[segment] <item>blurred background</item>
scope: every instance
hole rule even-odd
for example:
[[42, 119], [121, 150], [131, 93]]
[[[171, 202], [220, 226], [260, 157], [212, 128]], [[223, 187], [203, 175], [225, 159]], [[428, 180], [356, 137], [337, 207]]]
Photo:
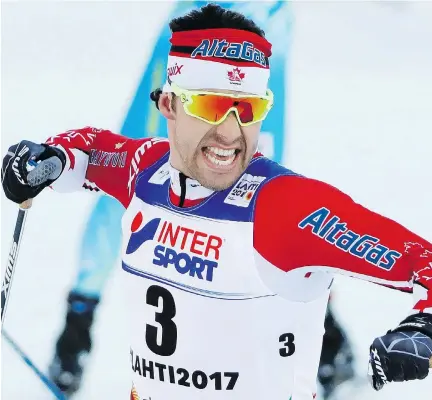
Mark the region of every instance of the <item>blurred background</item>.
[[[356, 201], [401, 223], [430, 241], [432, 235], [432, 2], [292, 2], [291, 46], [286, 81], [287, 104], [283, 163], [297, 172], [326, 181], [350, 194]], [[1, 46], [1, 150], [4, 155], [8, 146], [24, 138], [39, 142], [59, 132], [88, 125], [120, 131], [160, 31], [175, 4], [171, 2], [36, 2], [6, 1], [2, 3]], [[76, 193], [66, 196], [47, 191], [38, 197], [29, 213], [4, 327], [44, 372], [52, 360], [55, 343], [63, 327], [68, 292], [76, 276], [79, 248], [86, 223], [97, 198], [89, 193]], [[108, 281], [93, 329], [93, 350], [77, 399], [119, 399], [131, 387], [128, 377], [129, 349], [125, 340], [125, 324], [118, 268]], [[333, 293], [333, 306], [336, 316], [347, 332], [356, 356], [356, 372], [366, 376], [369, 345], [372, 340], [400, 322], [412, 307], [411, 296], [362, 282], [337, 277]], [[1, 394], [5, 400], [25, 398], [51, 399], [49, 392], [6, 342], [2, 340]], [[363, 385], [349, 399], [425, 399], [430, 397], [432, 382], [431, 378], [421, 382], [390, 385], [378, 393]], [[18, 208], [1, 194], [1, 221], [2, 277]]]

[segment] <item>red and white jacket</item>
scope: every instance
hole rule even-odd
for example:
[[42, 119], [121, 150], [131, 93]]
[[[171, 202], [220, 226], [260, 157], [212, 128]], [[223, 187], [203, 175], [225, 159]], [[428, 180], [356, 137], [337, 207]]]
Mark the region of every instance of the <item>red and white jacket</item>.
[[[255, 215], [254, 248], [280, 270], [287, 271], [306, 266], [327, 266], [335, 272], [353, 276], [408, 292], [416, 292], [415, 311], [432, 311], [432, 244], [394, 221], [365, 208], [337, 189], [325, 183], [312, 179], [285, 176], [274, 180], [260, 191], [257, 197]], [[118, 199], [126, 209], [133, 195], [135, 180], [139, 172], [150, 166], [170, 149], [167, 140], [147, 138], [136, 140], [127, 138], [109, 131], [86, 127], [61, 134], [50, 138], [46, 144], [61, 146], [66, 152], [69, 160], [61, 181], [56, 186], [56, 190], [71, 191], [81, 186], [85, 189], [104, 192]], [[314, 211], [323, 207], [330, 210], [328, 217], [335, 215], [352, 231], [358, 234], [367, 234], [380, 239], [380, 243], [400, 253], [394, 266], [389, 270], [376, 267], [365, 259], [340, 250], [313, 232], [312, 225], [299, 229], [298, 222]], [[192, 184], [194, 193], [186, 194], [184, 208], [195, 204], [211, 192], [203, 188], [199, 190]], [[175, 204], [179, 201], [179, 185], [172, 185], [170, 196]], [[289, 197], [280, 196], [284, 192]], [[78, 167], [76, 159], [81, 161]], [[70, 179], [73, 171], [74, 177]]]
[[[122, 224], [124, 239], [122, 261], [132, 305], [138, 308], [132, 317], [134, 329], [130, 344], [134, 390], [144, 397], [187, 399], [274, 399], [311, 400], [314, 391], [322, 338], [326, 296], [335, 272], [414, 294], [414, 312], [432, 312], [432, 244], [395, 222], [365, 208], [337, 189], [325, 183], [298, 175], [257, 154], [245, 172], [231, 188], [221, 192], [213, 192], [192, 179], [183, 177], [169, 165], [169, 141], [153, 138], [133, 140], [103, 129], [85, 128], [64, 133], [49, 139], [46, 143], [62, 148], [67, 155], [68, 162], [61, 176], [52, 186], [57, 191], [72, 191], [82, 188], [106, 193], [121, 202], [126, 209]], [[154, 305], [148, 308], [150, 294], [175, 300], [175, 313], [167, 318], [172, 330], [176, 330], [175, 342], [164, 348], [162, 343], [149, 343], [143, 332], [154, 326]], [[216, 383], [216, 378], [235, 373], [239, 382]], [[185, 382], [186, 377], [175, 377], [178, 369], [194, 379]]]

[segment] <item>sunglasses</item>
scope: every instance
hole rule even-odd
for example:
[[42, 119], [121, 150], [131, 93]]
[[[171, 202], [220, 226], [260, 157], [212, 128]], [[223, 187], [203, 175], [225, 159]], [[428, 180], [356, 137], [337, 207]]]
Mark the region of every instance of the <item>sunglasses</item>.
[[182, 104], [186, 114], [193, 117], [213, 125], [217, 125], [223, 122], [228, 116], [230, 112], [234, 112], [238, 121], [241, 126], [248, 126], [264, 120], [273, 105], [273, 93], [268, 89], [265, 96], [251, 95], [241, 95], [224, 93], [201, 91], [197, 91], [182, 89], [172, 82], [170, 86], [174, 94], [180, 98]]

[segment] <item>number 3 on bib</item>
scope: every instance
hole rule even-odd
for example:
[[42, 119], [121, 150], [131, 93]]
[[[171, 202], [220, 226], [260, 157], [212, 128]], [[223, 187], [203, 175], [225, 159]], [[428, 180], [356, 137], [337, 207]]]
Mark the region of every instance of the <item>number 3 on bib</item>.
[[294, 344], [295, 337], [293, 333], [285, 333], [279, 336], [279, 342], [284, 344], [279, 350], [279, 353], [281, 357], [288, 357], [294, 354], [295, 352], [295, 342]]
[[[158, 307], [161, 300], [162, 306], [162, 312], [155, 312], [155, 320], [160, 326], [160, 328], [149, 324], [146, 325], [146, 333], [145, 338], [148, 348], [155, 354], [163, 356], [170, 356], [175, 352], [177, 344], [177, 327], [173, 320], [176, 314], [176, 308], [174, 299], [171, 293], [166, 289], [157, 285], [153, 285], [148, 288], [146, 296], [146, 303], [151, 306]], [[161, 329], [161, 340], [160, 345], [157, 340], [157, 335], [158, 329]]]

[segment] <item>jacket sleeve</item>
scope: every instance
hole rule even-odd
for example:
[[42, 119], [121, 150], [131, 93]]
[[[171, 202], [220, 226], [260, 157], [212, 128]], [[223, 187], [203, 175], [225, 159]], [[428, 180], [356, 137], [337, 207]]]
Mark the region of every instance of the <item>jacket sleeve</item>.
[[302, 272], [305, 277], [318, 271], [324, 271], [343, 274], [414, 294], [414, 312], [432, 312], [432, 244], [396, 222], [372, 211], [355, 202], [347, 195], [335, 188], [322, 182], [298, 176], [283, 176], [275, 179], [264, 186], [258, 194], [255, 213], [254, 244], [256, 251], [269, 263], [275, 267], [288, 273], [296, 270]]
[[153, 164], [169, 150], [168, 142], [164, 139], [156, 138], [130, 139], [107, 130], [86, 127], [81, 129], [71, 130], [49, 138], [45, 143], [60, 148], [66, 155], [67, 161], [63, 172], [59, 179], [50, 187], [55, 190], [61, 192], [69, 192], [82, 189], [97, 192], [101, 191], [117, 199], [126, 207], [132, 198], [134, 191], [135, 180], [139, 172]]

